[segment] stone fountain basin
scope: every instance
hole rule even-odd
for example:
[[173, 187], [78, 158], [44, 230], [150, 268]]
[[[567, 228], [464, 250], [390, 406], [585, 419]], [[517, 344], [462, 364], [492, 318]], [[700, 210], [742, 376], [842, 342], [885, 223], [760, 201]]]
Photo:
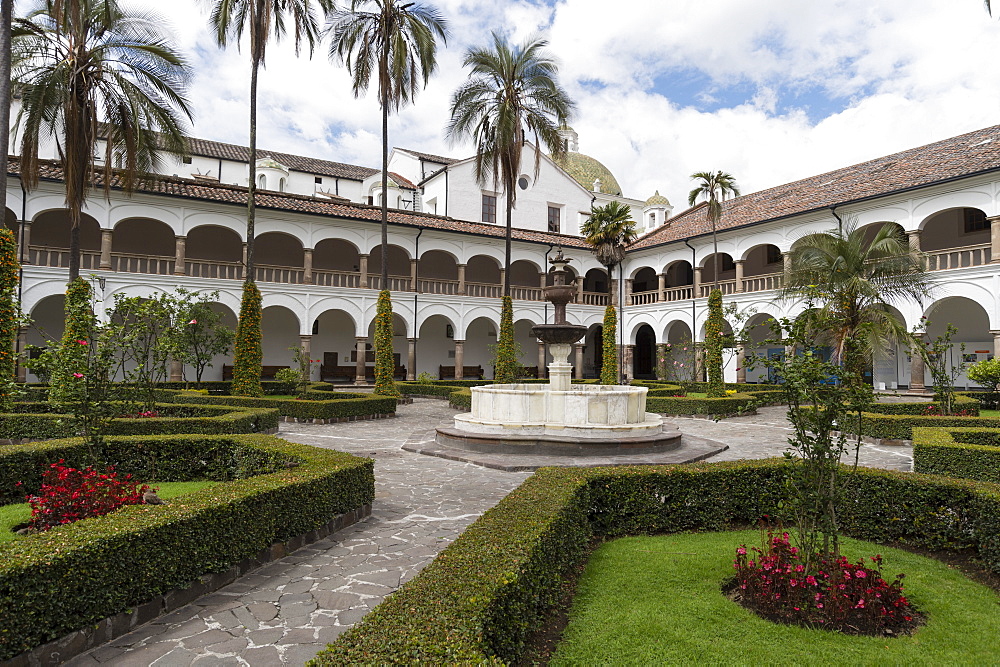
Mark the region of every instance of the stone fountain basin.
[[[579, 325], [567, 324], [544, 324], [533, 326], [530, 331], [531, 335], [543, 342], [551, 344], [571, 344], [576, 342], [582, 338], [586, 333], [587, 327]], [[512, 385], [515, 386], [527, 386], [525, 385]]]
[[549, 385], [529, 384], [506, 384], [472, 387], [472, 412], [455, 416], [455, 428], [469, 433], [504, 435], [542, 435], [609, 440], [645, 436], [662, 431], [662, 417], [645, 412], [647, 388], [609, 385], [573, 385], [567, 391], [554, 391]]

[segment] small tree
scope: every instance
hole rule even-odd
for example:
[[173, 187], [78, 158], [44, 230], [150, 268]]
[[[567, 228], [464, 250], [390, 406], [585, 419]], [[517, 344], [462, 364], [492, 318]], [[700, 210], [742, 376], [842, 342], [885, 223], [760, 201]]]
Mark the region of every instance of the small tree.
[[617, 314], [614, 306], [609, 304], [606, 308], [603, 322], [602, 353], [603, 358], [600, 379], [600, 384], [619, 384], [619, 370], [617, 356]]
[[375, 385], [374, 394], [397, 397], [400, 395], [394, 380], [395, 366], [393, 351], [393, 317], [390, 294], [389, 290], [382, 290], [379, 294], [375, 324], [375, 339], [374, 343], [375, 353]]
[[157, 384], [167, 379], [169, 362], [173, 352], [171, 326], [174, 313], [174, 303], [172, 298], [164, 293], [149, 297], [130, 297], [116, 293], [110, 323], [107, 327], [117, 342], [118, 367], [122, 370], [125, 381], [134, 387], [145, 411], [152, 411], [155, 406]]
[[312, 373], [319, 360], [313, 360], [301, 345], [288, 348], [292, 353], [293, 364], [297, 377], [295, 384], [297, 392], [300, 396], [304, 397], [308, 389], [311, 382]]
[[216, 356], [229, 354], [233, 344], [234, 332], [223, 323], [223, 315], [211, 308], [210, 304], [218, 298], [218, 291], [207, 293], [197, 293], [178, 287], [175, 298], [176, 310], [174, 317], [174, 326], [172, 330], [174, 358], [185, 366], [193, 366], [196, 383], [200, 387], [205, 369], [213, 366], [213, 360]]
[[256, 397], [264, 396], [261, 383], [262, 363], [261, 338], [261, 295], [255, 283], [251, 279], [244, 282], [240, 315], [235, 339], [234, 372], [231, 394]]
[[[512, 300], [510, 296], [503, 296], [502, 302], [500, 326], [497, 344], [495, 349], [494, 372], [494, 381], [499, 384], [505, 384], [514, 383], [521, 374], [520, 350], [514, 337], [514, 331], [512, 307]], [[539, 377], [542, 377], [542, 369], [539, 369]]]
[[958, 329], [949, 323], [943, 333], [931, 341], [924, 341], [918, 335], [914, 333], [914, 343], [911, 348], [911, 354], [920, 354], [931, 374], [935, 398], [940, 404], [942, 415], [952, 415], [954, 410], [955, 382], [966, 366], [961, 355], [965, 349], [965, 343], [960, 344], [958, 361], [953, 363], [949, 360], [953, 349], [952, 339], [958, 333]]
[[722, 356], [724, 319], [722, 305], [722, 294], [720, 290], [713, 288], [708, 300], [709, 315], [706, 322], [705, 359], [708, 376], [707, 397], [712, 398], [726, 397], [723, 370]]
[[969, 379], [983, 386], [986, 391], [993, 392], [997, 392], [1000, 385], [1000, 358], [994, 357], [995, 358], [979, 361], [974, 363], [968, 368], [967, 373]]

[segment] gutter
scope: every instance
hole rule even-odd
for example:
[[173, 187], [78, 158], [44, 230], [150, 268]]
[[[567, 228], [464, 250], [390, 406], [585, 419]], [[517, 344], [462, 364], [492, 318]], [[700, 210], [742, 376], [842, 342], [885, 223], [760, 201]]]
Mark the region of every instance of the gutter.
[[[693, 359], [693, 363], [696, 363], [697, 359], [696, 330], [696, 301], [698, 297], [693, 292], [691, 302], [691, 335], [692, 347], [694, 355]], [[690, 244], [688, 239], [684, 239], [684, 244], [688, 246], [692, 252], [692, 259], [691, 264], [693, 272], [696, 262], [696, 249]]]

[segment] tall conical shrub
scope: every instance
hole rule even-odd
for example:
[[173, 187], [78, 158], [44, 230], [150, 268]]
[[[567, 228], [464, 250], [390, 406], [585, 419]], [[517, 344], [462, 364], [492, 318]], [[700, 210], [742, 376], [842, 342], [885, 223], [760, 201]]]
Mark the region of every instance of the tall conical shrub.
[[233, 381], [231, 392], [234, 395], [257, 397], [263, 396], [263, 389], [261, 384], [262, 360], [261, 339], [262, 297], [254, 281], [248, 280], [244, 282], [240, 313], [234, 348]]
[[617, 315], [615, 307], [609, 304], [606, 309], [603, 322], [603, 335], [602, 346], [603, 360], [600, 378], [600, 383], [610, 385], [618, 383], [619, 374], [616, 343], [617, 333]]
[[397, 397], [400, 395], [395, 383], [394, 376], [395, 369], [393, 343], [393, 315], [390, 291], [384, 289], [379, 293], [375, 323], [374, 340], [375, 362], [375, 383], [374, 394]]
[[16, 303], [16, 290], [19, 279], [19, 267], [16, 244], [12, 230], [2, 229], [0, 233], [0, 410], [9, 411], [13, 402], [11, 388], [16, 379], [15, 340], [18, 322], [18, 309]]
[[725, 397], [726, 393], [723, 378], [723, 363], [722, 356], [724, 319], [722, 301], [722, 292], [715, 288], [710, 294], [708, 301], [709, 314], [706, 322], [705, 351], [705, 362], [707, 370], [708, 380], [707, 397], [712, 398]]
[[77, 401], [81, 394], [81, 387], [88, 372], [88, 347], [92, 341], [96, 325], [96, 319], [92, 308], [90, 284], [84, 278], [76, 278], [68, 284], [65, 300], [65, 316], [64, 331], [59, 347], [59, 363], [53, 365], [50, 381], [49, 401], [59, 409], [67, 409]]
[[502, 303], [499, 333], [495, 356], [494, 381], [501, 384], [507, 384], [516, 382], [520, 371], [519, 351], [515, 342], [512, 302], [511, 296], [503, 296]]

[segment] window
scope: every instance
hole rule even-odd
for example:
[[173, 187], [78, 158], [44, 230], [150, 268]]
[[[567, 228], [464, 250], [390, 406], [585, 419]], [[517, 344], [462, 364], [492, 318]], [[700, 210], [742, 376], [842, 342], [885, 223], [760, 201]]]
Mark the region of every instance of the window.
[[266, 189], [266, 178], [263, 174], [258, 177], [258, 185], [257, 183], [258, 188], [262, 189]]
[[497, 197], [493, 195], [483, 194], [482, 197], [482, 221], [488, 223], [496, 224], [497, 220], [497, 214], [496, 209], [497, 201]]
[[774, 264], [783, 262], [783, 258], [782, 253], [778, 247], [771, 245], [767, 246], [766, 263], [769, 264]]
[[314, 178], [315, 185], [316, 184], [322, 184], [323, 182], [323, 178], [318, 176]]
[[964, 208], [964, 230], [966, 234], [989, 229], [990, 225], [985, 213], [978, 209]]
[[656, 218], [655, 213], [650, 213], [649, 216], [649, 226], [650, 228], [655, 227], [656, 222]]
[[523, 190], [527, 190], [530, 184], [529, 180], [527, 176], [521, 175], [517, 182], [519, 187]]
[[186, 157], [182, 157], [182, 163], [185, 164], [192, 164], [192, 158], [189, 156], [184, 156]]
[[560, 210], [558, 207], [548, 206], [548, 231], [551, 233], [559, 233], [560, 229]]
[[279, 182], [279, 192], [284, 192], [285, 190], [285, 179], [280, 177]]

